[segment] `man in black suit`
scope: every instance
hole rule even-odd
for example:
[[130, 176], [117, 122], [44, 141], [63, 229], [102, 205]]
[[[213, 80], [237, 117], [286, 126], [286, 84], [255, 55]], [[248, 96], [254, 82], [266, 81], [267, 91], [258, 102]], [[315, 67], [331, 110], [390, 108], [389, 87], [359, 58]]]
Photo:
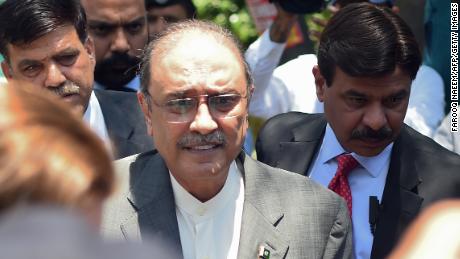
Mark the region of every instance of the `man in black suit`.
[[48, 90], [56, 94], [69, 104], [75, 112], [81, 113], [83, 118], [89, 125], [108, 145], [114, 149], [115, 158], [119, 158], [151, 149], [152, 141], [146, 132], [146, 128], [135, 94], [101, 92], [93, 92], [95, 59], [94, 58], [94, 45], [92, 39], [88, 37], [85, 13], [77, 0], [26, 0], [22, 1], [6, 0], [0, 7], [0, 52], [5, 58], [1, 65], [3, 72], [8, 80], [18, 81], [23, 86], [31, 84]]
[[[414, 37], [407, 25], [396, 15], [389, 10], [365, 3], [350, 5], [342, 9], [332, 18], [322, 34], [318, 54], [318, 65], [313, 68], [318, 99], [324, 103], [325, 114], [306, 114], [295, 112], [279, 115], [269, 120], [261, 131], [256, 146], [258, 159], [270, 165], [309, 176], [318, 182], [342, 194], [348, 204], [353, 223], [355, 258], [384, 258], [397, 242], [401, 234], [422, 208], [436, 200], [460, 195], [460, 157], [448, 151], [412, 129], [403, 123], [409, 99], [411, 81], [415, 78], [421, 59], [419, 49]], [[355, 169], [342, 170], [347, 164], [342, 161], [354, 163]], [[342, 186], [336, 190], [335, 185]]]

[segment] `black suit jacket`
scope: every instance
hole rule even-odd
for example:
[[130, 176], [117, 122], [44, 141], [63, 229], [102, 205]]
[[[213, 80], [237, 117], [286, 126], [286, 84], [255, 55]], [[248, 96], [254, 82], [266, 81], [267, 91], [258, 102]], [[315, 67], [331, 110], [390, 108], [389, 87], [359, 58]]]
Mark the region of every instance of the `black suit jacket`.
[[[460, 156], [445, 149], [430, 139], [417, 132], [408, 126], [404, 125], [399, 136], [395, 141], [392, 151], [389, 170], [385, 185], [371, 254], [371, 258], [383, 258], [393, 249], [402, 233], [416, 216], [422, 208], [439, 199], [451, 197], [460, 197]], [[258, 159], [266, 164], [302, 174], [306, 174], [314, 159], [315, 155], [320, 147], [323, 139], [326, 125], [326, 120], [323, 114], [307, 114], [296, 112], [290, 112], [273, 117], [263, 126], [256, 143], [256, 148]]]
[[148, 151], [154, 149], [153, 139], [147, 133], [145, 121], [135, 93], [104, 90], [94, 90], [96, 96], [100, 105], [109, 136], [115, 149], [115, 159], [122, 158], [131, 155]]

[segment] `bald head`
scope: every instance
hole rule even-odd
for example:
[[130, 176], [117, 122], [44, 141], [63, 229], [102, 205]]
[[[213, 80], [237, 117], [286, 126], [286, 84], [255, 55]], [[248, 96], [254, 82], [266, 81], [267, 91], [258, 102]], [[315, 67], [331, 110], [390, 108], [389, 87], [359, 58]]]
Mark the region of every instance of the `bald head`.
[[[141, 71], [141, 89], [144, 94], [148, 94], [147, 90], [152, 78], [152, 66], [166, 62], [171, 62], [168, 60], [179, 60], [174, 58], [180, 56], [182, 65], [185, 65], [190, 60], [196, 60], [193, 62], [208, 62], [213, 59], [219, 59], [228, 60], [229, 64], [234, 61], [245, 76], [248, 88], [252, 85], [252, 81], [248, 67], [244, 59], [239, 43], [229, 31], [213, 23], [194, 20], [183, 21], [170, 26], [164, 31], [157, 35], [157, 37], [149, 44], [142, 62]], [[201, 67], [206, 66], [204, 63]]]

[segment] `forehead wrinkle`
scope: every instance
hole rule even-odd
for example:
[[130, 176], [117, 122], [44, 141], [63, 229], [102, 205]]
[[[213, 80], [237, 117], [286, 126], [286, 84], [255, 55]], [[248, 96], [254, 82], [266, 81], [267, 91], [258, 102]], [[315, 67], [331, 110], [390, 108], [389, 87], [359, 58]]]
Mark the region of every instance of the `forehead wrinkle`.
[[64, 26], [57, 29], [30, 43], [18, 45], [9, 44], [8, 47], [10, 53], [14, 52], [16, 58], [10, 56], [10, 59], [15, 59], [17, 58], [27, 60], [38, 60], [43, 61], [47, 59], [51, 58], [57, 54], [65, 50], [80, 50], [83, 45], [80, 40], [76, 32], [73, 28], [73, 26]]
[[192, 89], [192, 88], [197, 91], [214, 90], [219, 91], [234, 89], [231, 87], [237, 85], [237, 77], [233, 76], [238, 72], [234, 69], [226, 67], [222, 65], [217, 67], [208, 65], [200, 66], [196, 66], [192, 65], [188, 66], [182, 66], [183, 63], [177, 62], [173, 62], [168, 64], [162, 63], [155, 67], [159, 68], [153, 70], [152, 77], [153, 83], [160, 86], [163, 91], [184, 91]]
[[235, 85], [238, 78], [238, 74], [239, 72], [235, 64], [230, 64], [219, 62], [213, 63], [190, 60], [190, 61], [179, 60], [175, 58], [167, 59], [163, 60], [157, 67], [162, 70], [153, 73], [157, 74], [161, 79], [162, 75], [168, 79], [175, 86], [186, 88], [195, 87], [199, 89], [204, 88], [216, 89], [217, 90], [230, 87]]

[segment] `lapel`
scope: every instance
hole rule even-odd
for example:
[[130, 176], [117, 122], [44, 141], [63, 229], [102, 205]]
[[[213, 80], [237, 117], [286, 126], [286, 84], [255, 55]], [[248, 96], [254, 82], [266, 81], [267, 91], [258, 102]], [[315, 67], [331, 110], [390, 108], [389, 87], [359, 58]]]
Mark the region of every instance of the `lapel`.
[[284, 258], [289, 248], [288, 242], [282, 234], [278, 231], [277, 226], [283, 219], [284, 214], [282, 210], [281, 201], [274, 194], [273, 189], [278, 187], [272, 185], [267, 179], [266, 169], [260, 166], [253, 160], [247, 156], [242, 152], [237, 159], [237, 165], [244, 178], [245, 190], [245, 199], [243, 209], [239, 247], [238, 258], [258, 258], [257, 255], [258, 250], [261, 245], [270, 250], [270, 259]]
[[292, 141], [284, 142], [280, 142], [280, 147], [278, 157], [280, 158], [277, 162], [276, 167], [301, 174], [306, 175], [308, 169], [313, 161], [315, 155], [321, 145], [325, 130], [326, 121], [323, 115], [309, 115], [308, 120], [291, 130], [293, 137]]
[[[130, 138], [134, 130], [134, 126], [127, 122], [126, 124], [127, 120], [119, 120], [127, 116], [126, 111], [120, 108], [121, 102], [120, 104], [121, 99], [117, 95], [116, 97], [106, 93], [104, 90], [93, 90], [100, 104], [103, 114], [105, 123], [107, 127], [108, 132], [113, 141], [123, 143]], [[130, 96], [126, 95], [122, 98], [128, 98], [132, 96]]]
[[392, 151], [389, 170], [384, 189], [380, 211], [373, 244], [371, 258], [385, 258], [396, 244], [402, 233], [417, 215], [424, 199], [417, 194], [417, 186], [423, 181], [418, 174], [417, 161], [417, 151], [411, 142], [411, 138], [405, 126], [402, 127], [400, 135], [394, 143]]
[[[178, 226], [175, 210], [174, 197], [167, 167], [155, 150], [141, 155], [130, 165], [130, 187], [126, 197], [134, 210], [126, 215], [126, 219], [122, 222], [120, 227], [126, 240], [139, 240], [151, 234], [171, 244], [176, 251], [182, 251]], [[278, 186], [273, 186], [267, 179], [266, 169], [260, 166], [253, 160], [241, 152], [237, 159], [237, 165], [244, 178], [245, 194], [239, 244], [238, 258], [256, 258], [259, 246], [263, 245], [270, 250], [270, 259], [284, 258], [289, 248], [288, 241], [276, 228], [283, 219], [284, 214], [282, 210], [281, 201], [274, 195], [272, 190]]]
[[100, 90], [93, 90], [96, 96], [100, 105], [109, 136], [115, 149], [115, 158], [120, 158], [150, 150], [154, 146], [151, 137], [147, 135], [143, 116], [137, 101], [136, 95], [132, 93], [128, 93], [116, 91]]
[[122, 232], [126, 239], [131, 240], [137, 240], [151, 235], [167, 242], [177, 251], [182, 255], [182, 251], [178, 226], [176, 215], [175, 202], [168, 170], [162, 158], [158, 155], [156, 151], [141, 154], [130, 166], [130, 187], [127, 195], [127, 199], [134, 209], [131, 215], [127, 215], [126, 219], [121, 225]]

